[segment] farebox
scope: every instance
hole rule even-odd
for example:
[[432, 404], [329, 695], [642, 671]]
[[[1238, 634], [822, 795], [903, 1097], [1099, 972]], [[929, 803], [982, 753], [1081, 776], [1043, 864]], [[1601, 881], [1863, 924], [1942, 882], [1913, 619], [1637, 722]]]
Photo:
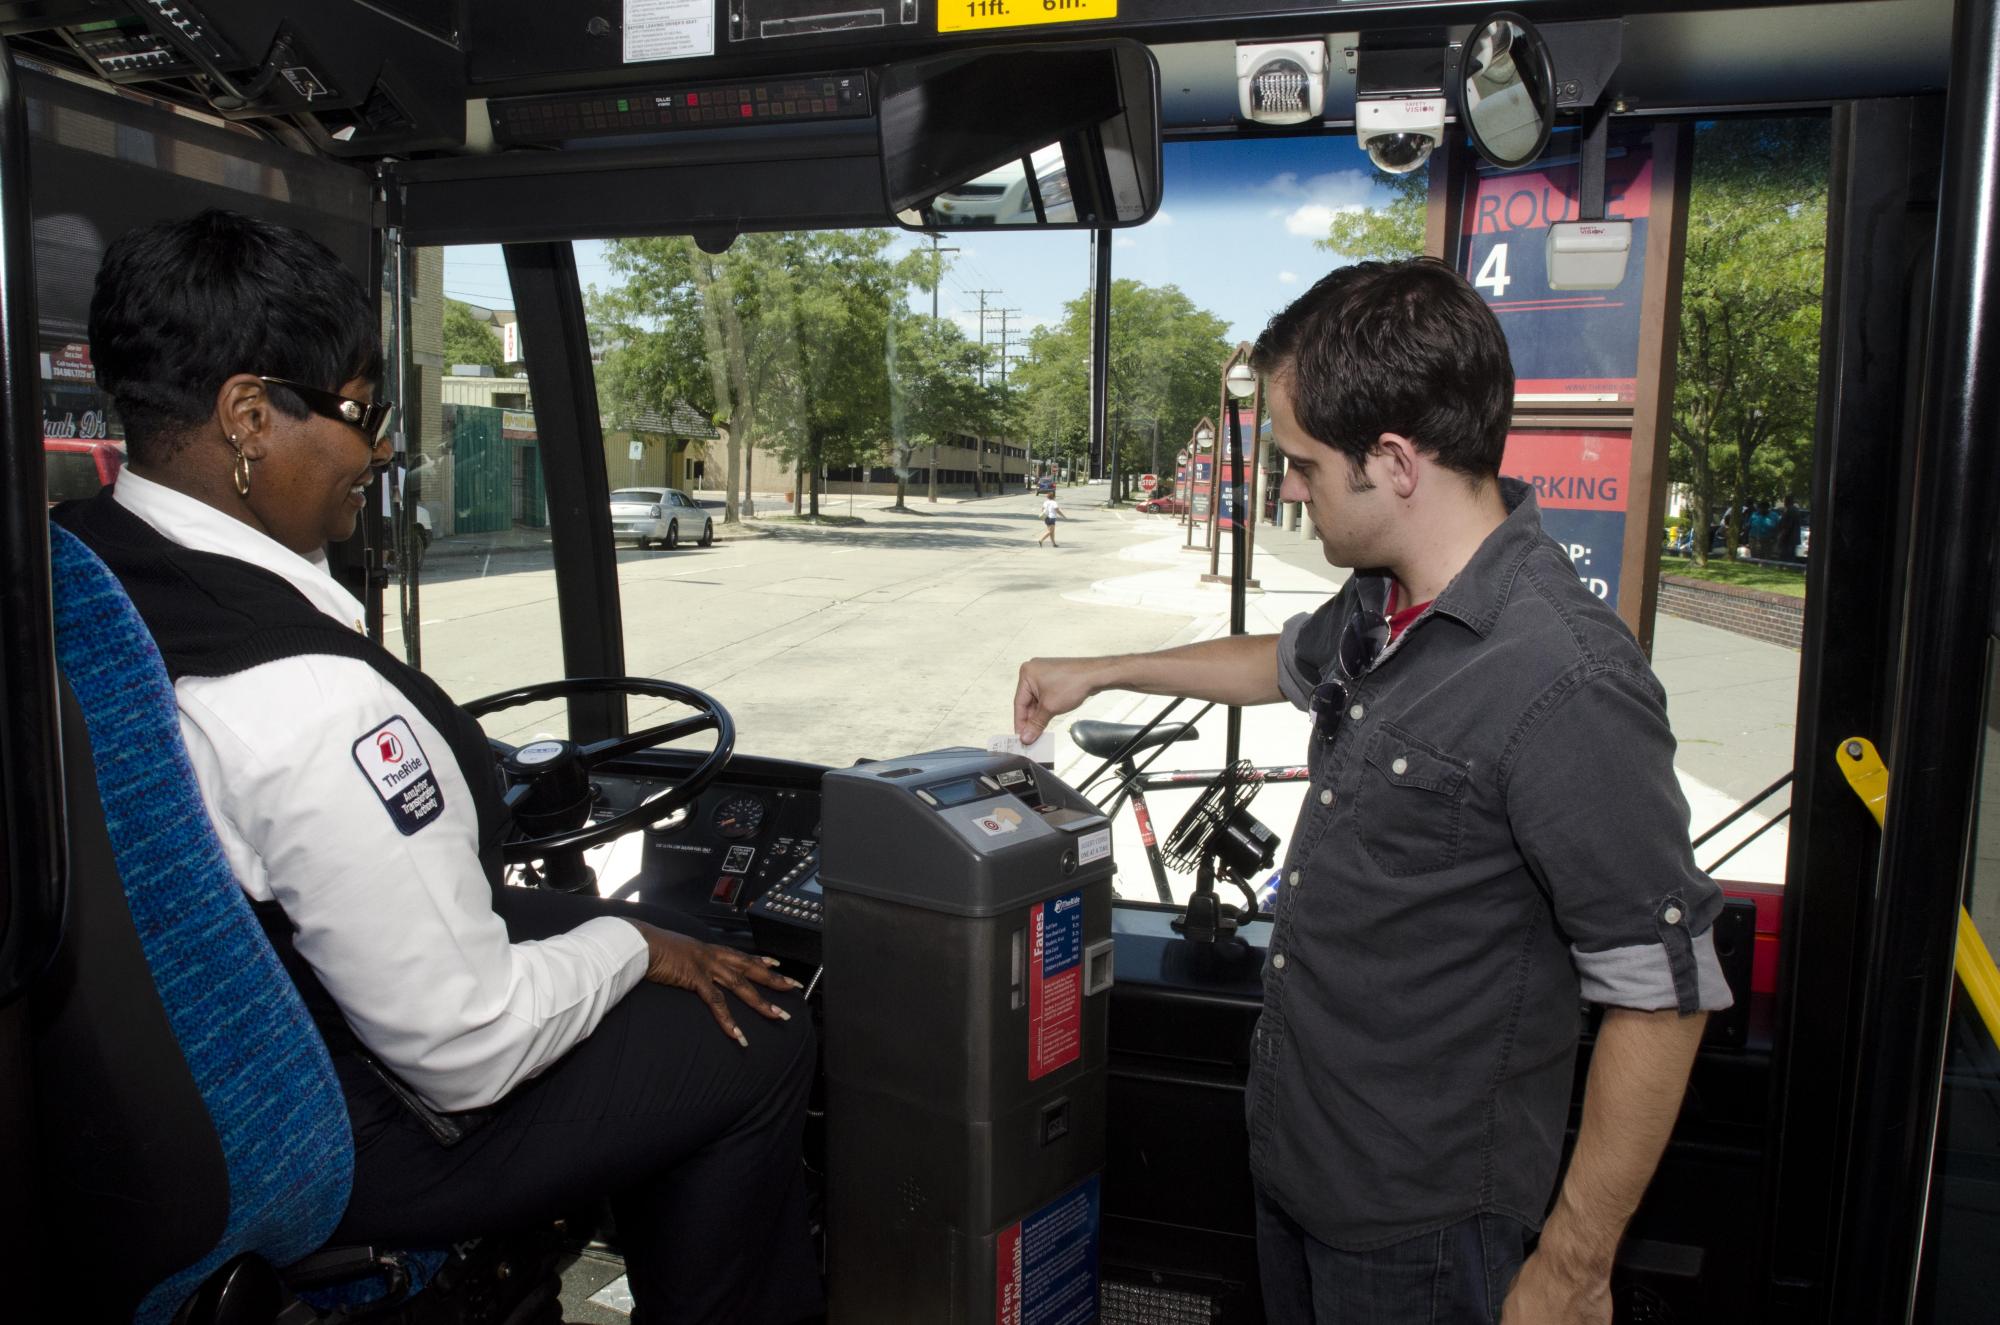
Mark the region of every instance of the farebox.
[[952, 748], [830, 772], [823, 779], [824, 1003], [830, 1321], [835, 1325], [1076, 1325], [1098, 1319], [1100, 1194], [1106, 1103], [1107, 996], [1112, 980], [1110, 830], [1105, 818], [1053, 774], [1019, 756]]

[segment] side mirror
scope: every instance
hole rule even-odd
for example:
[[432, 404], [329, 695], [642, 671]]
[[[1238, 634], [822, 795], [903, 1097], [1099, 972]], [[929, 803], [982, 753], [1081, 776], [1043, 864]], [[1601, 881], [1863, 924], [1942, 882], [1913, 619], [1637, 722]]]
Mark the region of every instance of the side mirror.
[[1490, 163], [1501, 170], [1519, 169], [1537, 160], [1548, 140], [1556, 113], [1556, 92], [1548, 46], [1534, 26], [1516, 13], [1502, 12], [1489, 16], [1473, 29], [1462, 48], [1460, 94], [1461, 118], [1477, 151]]
[[880, 140], [887, 208], [907, 229], [948, 230], [1005, 226], [1119, 229], [1148, 221], [1159, 205], [1161, 171], [1158, 67], [1149, 49], [1133, 40], [1009, 47], [905, 61], [882, 70], [879, 97]]

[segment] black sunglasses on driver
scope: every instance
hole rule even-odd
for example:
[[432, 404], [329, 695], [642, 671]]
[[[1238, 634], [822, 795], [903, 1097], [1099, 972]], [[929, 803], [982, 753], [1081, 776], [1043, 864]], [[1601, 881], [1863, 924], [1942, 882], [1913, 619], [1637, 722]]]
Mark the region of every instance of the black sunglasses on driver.
[[259, 380], [267, 384], [284, 388], [298, 395], [312, 412], [357, 428], [372, 444], [378, 443], [388, 431], [395, 409], [393, 402], [379, 399], [372, 402], [362, 401], [287, 379], [260, 375]]

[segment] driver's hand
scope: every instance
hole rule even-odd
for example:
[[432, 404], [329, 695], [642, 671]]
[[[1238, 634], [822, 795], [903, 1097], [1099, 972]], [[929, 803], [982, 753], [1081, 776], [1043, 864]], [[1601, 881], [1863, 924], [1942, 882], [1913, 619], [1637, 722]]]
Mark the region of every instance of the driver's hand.
[[1036, 658], [1024, 663], [1020, 669], [1014, 704], [1014, 727], [1016, 734], [1025, 745], [1037, 740], [1053, 717], [1077, 708], [1094, 693], [1089, 671], [1096, 660], [1079, 658]]
[[722, 1031], [747, 1049], [749, 1041], [731, 1014], [725, 990], [769, 1020], [790, 1020], [790, 1014], [758, 993], [758, 987], [784, 991], [800, 989], [798, 982], [775, 972], [773, 959], [749, 955], [725, 946], [708, 943], [634, 919], [630, 920], [647, 942], [649, 962], [644, 978], [650, 982], [689, 990], [704, 1000]]

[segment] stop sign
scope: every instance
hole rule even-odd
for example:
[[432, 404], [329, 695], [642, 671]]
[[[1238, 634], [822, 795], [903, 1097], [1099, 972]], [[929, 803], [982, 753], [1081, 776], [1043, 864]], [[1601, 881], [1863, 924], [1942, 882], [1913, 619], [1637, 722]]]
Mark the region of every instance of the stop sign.
[[1158, 477], [1154, 474], [1148, 473], [1140, 475], [1139, 486], [1144, 491], [1151, 492], [1157, 487]]

